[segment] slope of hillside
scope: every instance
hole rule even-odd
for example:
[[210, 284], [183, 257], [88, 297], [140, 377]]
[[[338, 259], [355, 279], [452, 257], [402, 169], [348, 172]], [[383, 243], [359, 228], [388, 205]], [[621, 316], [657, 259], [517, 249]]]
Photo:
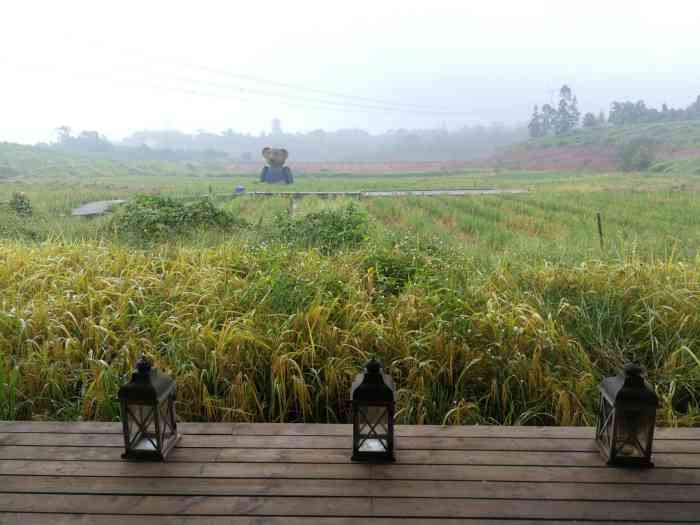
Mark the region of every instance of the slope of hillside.
[[654, 140], [657, 144], [657, 158], [659, 167], [654, 166], [655, 171], [679, 173], [695, 173], [700, 166], [700, 121], [686, 121], [579, 129], [560, 135], [533, 139], [509, 149], [495, 158], [494, 162], [500, 166], [512, 169], [610, 171], [618, 169], [618, 147], [637, 139], [646, 138]]
[[67, 176], [82, 177], [92, 177], [135, 176], [193, 174], [206, 169], [209, 173], [216, 169], [223, 170], [223, 165], [214, 167], [196, 162], [183, 162], [164, 160], [149, 160], [138, 157], [138, 151], [133, 152], [135, 158], [131, 159], [124, 154], [85, 153], [67, 152], [52, 148], [0, 142], [0, 180], [5, 180], [26, 177], [63, 177]]
[[616, 146], [640, 138], [651, 138], [671, 150], [677, 149], [700, 148], [700, 121], [686, 121], [682, 122], [672, 122], [580, 129], [556, 136], [549, 136], [530, 140], [523, 145], [529, 149], [569, 146]]

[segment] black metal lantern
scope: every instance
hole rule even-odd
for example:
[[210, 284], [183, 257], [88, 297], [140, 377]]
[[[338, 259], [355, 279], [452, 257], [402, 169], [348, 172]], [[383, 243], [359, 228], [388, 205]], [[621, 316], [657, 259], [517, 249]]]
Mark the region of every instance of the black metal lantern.
[[378, 361], [372, 359], [367, 363], [363, 372], [357, 375], [351, 389], [351, 393], [353, 424], [353, 461], [374, 462], [394, 462], [394, 428], [393, 423], [395, 408], [395, 400], [394, 383], [390, 376], [383, 371], [382, 366]]
[[646, 383], [642, 375], [642, 368], [636, 364], [627, 364], [617, 376], [605, 378], [600, 385], [601, 397], [596, 432], [596, 439], [601, 453], [609, 465], [637, 467], [652, 467], [651, 457], [657, 407], [659, 403], [657, 395]]
[[125, 446], [125, 453], [121, 456], [126, 459], [163, 461], [181, 437], [177, 431], [174, 405], [176, 396], [176, 384], [172, 379], [156, 369], [152, 368], [150, 362], [142, 355], [136, 366], [136, 370], [132, 375], [131, 382], [121, 387], [118, 394], [120, 402]]

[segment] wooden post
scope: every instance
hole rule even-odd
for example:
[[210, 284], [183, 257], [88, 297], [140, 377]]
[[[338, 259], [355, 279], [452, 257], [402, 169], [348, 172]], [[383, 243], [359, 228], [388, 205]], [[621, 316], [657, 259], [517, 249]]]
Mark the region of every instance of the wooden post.
[[289, 216], [292, 217], [297, 208], [297, 199], [294, 195], [290, 195], [290, 197], [288, 209]]
[[597, 211], [596, 217], [597, 215], [597, 222], [600, 245], [601, 250], [605, 249], [604, 248], [604, 242], [602, 226], [602, 222], [601, 213]]

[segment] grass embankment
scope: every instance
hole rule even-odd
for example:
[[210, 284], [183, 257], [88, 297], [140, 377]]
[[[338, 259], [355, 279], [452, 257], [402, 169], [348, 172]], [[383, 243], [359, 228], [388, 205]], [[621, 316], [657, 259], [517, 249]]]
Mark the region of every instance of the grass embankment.
[[700, 374], [697, 350], [700, 346], [700, 265], [696, 263], [626, 261], [569, 265], [499, 263], [489, 269], [443, 246], [418, 247], [408, 242], [391, 247], [372, 246], [330, 256], [278, 247], [252, 246], [234, 242], [202, 250], [169, 246], [146, 251], [92, 242], [29, 244], [3, 240], [0, 246], [0, 418], [117, 419], [115, 396], [142, 350], [155, 359], [155, 364], [176, 378], [179, 390], [178, 413], [181, 420], [232, 421], [344, 421], [344, 405], [352, 378], [369, 355], [379, 356], [398, 383], [398, 423], [592, 424], [599, 380], [628, 358], [642, 361], [662, 398], [661, 425], [691, 425], [700, 422], [698, 401], [687, 396], [696, 393]]
[[608, 126], [597, 128], [581, 128], [559, 135], [552, 135], [536, 139], [532, 139], [521, 146], [528, 148], [539, 148], [567, 146], [615, 146], [643, 138], [653, 139], [656, 143], [672, 148], [687, 148], [700, 147], [700, 121], [686, 121], [682, 122], [664, 122], [645, 124], [633, 124], [621, 126]]

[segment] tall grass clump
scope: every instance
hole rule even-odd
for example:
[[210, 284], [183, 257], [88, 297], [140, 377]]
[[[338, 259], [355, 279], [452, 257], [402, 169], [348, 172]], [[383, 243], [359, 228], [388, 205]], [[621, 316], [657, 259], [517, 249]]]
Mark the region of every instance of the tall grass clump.
[[131, 239], [148, 240], [162, 240], [176, 237], [203, 228], [214, 228], [229, 229], [246, 225], [246, 222], [229, 212], [218, 208], [208, 199], [204, 198], [190, 202], [186, 202], [163, 196], [145, 195], [140, 195], [128, 201], [117, 214], [113, 217], [111, 227], [114, 231]]
[[283, 213], [277, 213], [274, 219], [273, 236], [282, 241], [303, 248], [318, 248], [323, 254], [330, 254], [342, 249], [354, 248], [359, 246], [367, 240], [369, 228], [369, 220], [366, 212], [351, 202], [347, 206], [340, 208], [329, 208], [299, 216], [293, 216]]
[[[14, 419], [117, 420], [116, 390], [127, 379], [141, 350], [178, 381], [178, 413], [181, 420], [345, 422], [345, 403], [353, 376], [371, 355], [382, 360], [397, 382], [399, 423], [592, 424], [599, 380], [632, 358], [644, 365], [663, 402], [658, 416], [662, 425], [694, 425], [699, 424], [700, 264], [667, 261], [648, 262], [633, 258], [611, 263], [593, 261], [578, 265], [498, 263], [489, 269], [458, 253], [414, 244], [410, 262], [399, 249], [367, 247], [332, 254], [233, 241], [209, 248], [163, 245], [147, 250], [94, 242], [29, 244], [2, 240], [0, 256], [0, 417]], [[413, 266], [409, 276], [396, 273], [405, 262]], [[394, 279], [379, 285], [379, 273]]]

